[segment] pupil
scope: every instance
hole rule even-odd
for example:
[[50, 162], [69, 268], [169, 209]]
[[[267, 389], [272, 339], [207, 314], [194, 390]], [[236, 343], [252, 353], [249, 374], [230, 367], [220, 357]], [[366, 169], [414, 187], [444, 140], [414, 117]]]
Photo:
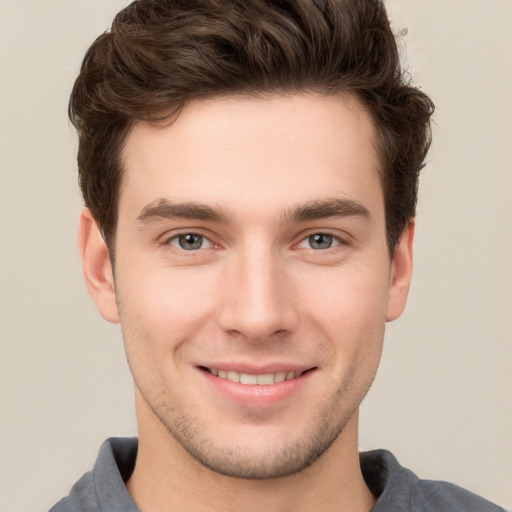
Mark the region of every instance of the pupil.
[[332, 236], [324, 234], [316, 234], [309, 237], [309, 241], [310, 245], [313, 249], [329, 249], [332, 245]]
[[189, 234], [179, 236], [179, 243], [180, 247], [186, 250], [191, 250], [200, 248], [202, 244], [202, 237], [198, 235], [189, 233]]

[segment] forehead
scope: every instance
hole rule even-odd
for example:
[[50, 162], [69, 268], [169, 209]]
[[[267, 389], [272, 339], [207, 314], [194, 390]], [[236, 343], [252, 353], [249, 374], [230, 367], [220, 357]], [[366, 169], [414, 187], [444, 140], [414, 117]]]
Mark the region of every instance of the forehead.
[[311, 94], [289, 96], [275, 95], [262, 98], [235, 96], [196, 101], [187, 104], [172, 123], [158, 127], [143, 123], [135, 125], [127, 138], [123, 155], [124, 172], [120, 203], [120, 214], [129, 210], [132, 216], [147, 204], [160, 198], [168, 198], [174, 201], [195, 201], [235, 210], [239, 208], [261, 213], [262, 208], [279, 206], [285, 209], [302, 202], [340, 197], [382, 206], [382, 195], [379, 177], [379, 161], [375, 147], [374, 127], [369, 115], [357, 99], [349, 95], [323, 96]]

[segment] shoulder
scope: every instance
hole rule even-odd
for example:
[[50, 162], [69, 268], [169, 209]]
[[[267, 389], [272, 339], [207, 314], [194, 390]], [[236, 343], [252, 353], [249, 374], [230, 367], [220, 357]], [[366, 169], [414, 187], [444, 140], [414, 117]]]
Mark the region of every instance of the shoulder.
[[362, 473], [369, 488], [378, 498], [372, 512], [384, 512], [390, 510], [397, 512], [405, 511], [412, 512], [505, 512], [504, 509], [465, 489], [447, 482], [420, 479], [411, 471], [400, 465], [397, 460], [390, 452], [383, 450], [360, 453], [360, 458]]
[[93, 472], [88, 472], [79, 479], [74, 485], [69, 495], [62, 499], [51, 508], [49, 512], [74, 512], [93, 511], [100, 510], [99, 505], [94, 491]]
[[473, 493], [456, 485], [447, 482], [428, 480], [420, 480], [415, 491], [415, 498], [417, 502], [426, 504], [424, 510], [430, 512], [450, 511], [479, 512], [505, 512], [504, 509]]
[[64, 498], [51, 508], [49, 512], [98, 512], [107, 510], [111, 512], [138, 512], [138, 508], [134, 504], [126, 489], [124, 483], [130, 476], [134, 466], [137, 453], [137, 440], [133, 438], [112, 438], [105, 441], [101, 447], [93, 470], [82, 476], [73, 486], [68, 496]]

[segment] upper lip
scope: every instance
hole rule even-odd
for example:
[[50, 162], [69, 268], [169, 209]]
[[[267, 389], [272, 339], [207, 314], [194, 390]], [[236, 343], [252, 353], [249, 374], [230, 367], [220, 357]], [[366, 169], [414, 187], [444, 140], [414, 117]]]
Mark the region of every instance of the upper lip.
[[206, 363], [199, 365], [199, 368], [233, 371], [241, 374], [260, 375], [282, 372], [299, 372], [303, 373], [316, 367], [309, 365], [287, 363], [273, 363], [262, 365], [256, 365], [244, 363], [224, 362], [214, 362], [210, 363]]

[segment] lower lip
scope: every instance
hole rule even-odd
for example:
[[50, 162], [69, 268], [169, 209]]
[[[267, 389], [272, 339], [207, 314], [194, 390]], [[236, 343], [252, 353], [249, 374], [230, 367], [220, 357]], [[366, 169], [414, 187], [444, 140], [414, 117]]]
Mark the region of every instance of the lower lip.
[[249, 385], [233, 382], [227, 379], [216, 377], [207, 371], [201, 370], [209, 385], [213, 387], [215, 391], [228, 399], [246, 407], [255, 408], [261, 408], [273, 406], [292, 398], [297, 395], [314, 372], [312, 369], [308, 371], [297, 378], [277, 383], [266, 385]]

